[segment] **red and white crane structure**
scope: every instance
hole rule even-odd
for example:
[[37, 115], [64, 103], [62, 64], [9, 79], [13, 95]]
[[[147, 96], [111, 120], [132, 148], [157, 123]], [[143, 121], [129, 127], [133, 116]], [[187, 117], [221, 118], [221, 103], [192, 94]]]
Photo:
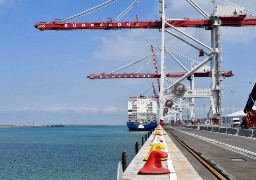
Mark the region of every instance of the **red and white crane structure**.
[[[154, 48], [151, 44], [150, 50], [151, 48], [151, 55], [149, 52], [148, 54], [129, 63], [110, 72], [106, 73], [96, 74], [91, 74], [87, 76], [87, 78], [92, 79], [119, 79], [123, 78], [124, 79], [149, 78], [153, 78], [157, 79], [157, 84], [159, 92], [160, 90], [160, 81], [161, 73], [159, 73], [157, 62], [156, 54], [158, 54], [160, 50], [159, 48], [155, 53]], [[139, 63], [144, 63], [147, 59], [147, 58], [151, 58], [153, 61], [154, 72], [149, 73], [149, 72], [145, 73], [139, 72], [143, 69], [141, 66], [135, 73], [133, 72], [128, 72], [128, 69]], [[166, 49], [166, 52], [172, 56], [178, 63], [179, 65], [185, 69], [185, 71], [181, 72], [165, 73], [165, 77], [168, 78], [179, 78], [185, 75], [188, 71], [182, 64], [173, 54], [174, 53], [185, 57], [184, 55], [178, 52], [168, 49]], [[206, 69], [196, 71], [193, 75], [195, 77], [211, 77], [212, 75], [211, 70], [210, 72], [209, 68], [204, 68]], [[233, 72], [231, 71], [226, 71], [228, 72], [223, 71], [222, 74], [223, 77], [230, 77], [234, 76]], [[147, 61], [147, 62], [143, 64], [143, 68], [147, 66], [149, 61]], [[190, 59], [190, 60], [195, 62], [195, 60], [191, 58]], [[196, 60], [197, 64], [199, 64], [198, 60], [197, 62]], [[190, 58], [188, 57], [186, 56], [186, 58]], [[123, 71], [127, 70], [126, 72]], [[188, 79], [190, 78], [189, 76]]]
[[[161, 63], [160, 72], [159, 74], [155, 68], [155, 73], [145, 74], [131, 74], [127, 75], [121, 74], [113, 74], [90, 75], [90, 79], [123, 78], [160, 78], [160, 91], [159, 95], [160, 107], [160, 120], [164, 119], [163, 114], [164, 104], [166, 100], [173, 97], [184, 98], [188, 98], [207, 97], [211, 99], [212, 113], [214, 118], [220, 120], [222, 115], [222, 81], [224, 76], [230, 76], [232, 72], [225, 74], [222, 70], [221, 47], [221, 39], [220, 26], [233, 27], [256, 26], [256, 14], [242, 7], [236, 5], [226, 0], [213, 0], [214, 7], [211, 15], [208, 14], [192, 0], [186, 0], [189, 4], [197, 10], [206, 19], [200, 19], [194, 20], [186, 18], [187, 19], [167, 19], [165, 11], [166, 5], [164, 0], [159, 0], [159, 3], [161, 16], [160, 20], [150, 21], [139, 21], [137, 15], [135, 21], [119, 21], [129, 10], [140, 1], [136, 0], [114, 20], [111, 19], [105, 22], [100, 21], [96, 22], [70, 22], [74, 19], [85, 15], [117, 2], [117, 0], [110, 0], [83, 12], [62, 20], [55, 20], [49, 23], [43, 22], [36, 23], [34, 27], [42, 31], [47, 30], [108, 30], [131, 29], [161, 29], [162, 38], [161, 51]], [[169, 74], [165, 72], [165, 53], [166, 49], [165, 38], [166, 33], [168, 33], [199, 51], [199, 56], [209, 56], [200, 63], [189, 70], [182, 74]], [[185, 89], [183, 93], [175, 94], [176, 90], [183, 87], [182, 83], [185, 79], [189, 78], [198, 77], [211, 77], [212, 81], [210, 90], [198, 90], [194, 89], [193, 80], [191, 83], [190, 89]], [[200, 41], [181, 30], [182, 27], [193, 28], [204, 28], [211, 31], [211, 45], [209, 46]], [[199, 74], [196, 72], [207, 63], [210, 63], [210, 72]], [[178, 78], [176, 81], [167, 87], [164, 86], [167, 77], [174, 77]], [[195, 45], [170, 30], [174, 30], [199, 45]]]
[[[131, 78], [129, 79], [144, 78], [153, 78], [157, 79], [161, 78], [161, 74], [159, 73], [156, 56], [159, 53], [160, 49], [156, 49], [156, 54], [152, 45], [151, 46], [151, 55], [150, 53], [140, 58], [114, 70], [108, 73], [95, 74], [91, 74], [86, 77], [92, 79], [124, 79]], [[199, 64], [200, 62], [193, 59], [180, 53], [167, 48], [165, 48], [166, 53], [170, 55], [184, 71], [177, 73], [165, 73], [165, 80], [170, 84], [175, 83], [175, 78], [179, 78], [185, 75], [189, 71], [178, 59], [175, 55], [178, 55], [189, 61], [194, 64]], [[193, 99], [191, 99], [192, 103], [191, 102], [189, 107], [188, 103], [184, 104], [184, 100], [180, 101], [181, 100], [175, 100], [178, 93], [174, 93], [172, 97], [168, 97], [173, 101], [173, 109], [179, 109], [179, 113], [185, 108], [190, 108], [191, 119], [195, 119], [195, 113]], [[211, 72], [209, 67], [204, 66], [193, 74], [193, 79], [192, 75], [187, 78], [191, 83], [191, 85], [184, 88], [188, 90], [192, 89], [193, 85], [194, 77], [212, 77]], [[134, 73], [129, 73], [129, 71], [134, 72], [134, 69], [130, 70], [133, 66], [141, 63], [144, 69], [148, 66], [150, 66], [148, 58], [152, 59], [154, 65], [154, 69], [155, 73], [141, 73], [142, 68], [139, 66], [138, 70]], [[231, 70], [227, 72], [222, 72], [222, 77], [230, 77], [234, 76]], [[159, 102], [159, 98], [155, 88], [153, 84], [153, 91]], [[160, 83], [158, 83], [158, 89], [160, 92]], [[178, 116], [181, 117], [180, 113]], [[206, 96], [201, 96], [204, 97]]]
[[[64, 19], [57, 19], [49, 23], [45, 22], [40, 22], [35, 24], [34, 27], [42, 31], [47, 30], [107, 30], [130, 29], [162, 29], [162, 20], [148, 21], [139, 21], [137, 16], [135, 21], [126, 21], [120, 22], [119, 20], [131, 10], [140, 0], [136, 0], [126, 9], [114, 20], [110, 20], [105, 22], [100, 21], [96, 22], [70, 22], [70, 21], [81, 17], [91, 13], [97, 11], [118, 1], [119, 0], [110, 0], [91, 8], [87, 10], [72, 16]], [[165, 28], [170, 28], [170, 25], [177, 27], [200, 28], [204, 28], [208, 30], [212, 30], [215, 25], [215, 21], [213, 17], [213, 19], [206, 13], [195, 3], [191, 0], [187, 0], [193, 7], [203, 15], [207, 19], [197, 19], [197, 20], [185, 18], [186, 19], [165, 19]], [[256, 21], [255, 14], [251, 11], [245, 10], [250, 13], [252, 18], [246, 18], [246, 14], [239, 14], [239, 12], [231, 16], [219, 16], [216, 14], [218, 17], [219, 26], [233, 26], [237, 27], [248, 26], [256, 26]], [[221, 0], [221, 4], [232, 5], [239, 8], [240, 6], [234, 4], [226, 0]], [[214, 0], [214, 3], [217, 4], [217, 0]], [[159, 1], [160, 3], [165, 1]]]
[[[223, 79], [222, 72], [222, 60], [220, 55], [221, 53], [221, 39], [220, 26], [245, 26], [246, 22], [250, 22], [253, 24], [246, 24], [249, 25], [256, 25], [255, 22], [256, 18], [245, 19], [246, 15], [244, 7], [230, 6], [221, 6], [217, 4], [217, 0], [212, 1], [214, 5], [213, 12], [210, 16], [204, 11], [195, 3], [191, 0], [187, 0], [197, 11], [205, 17], [207, 22], [211, 22], [211, 26], [205, 26], [207, 30], [211, 30], [211, 46], [208, 46], [200, 41], [194, 38], [188, 34], [184, 32], [168, 21], [165, 14], [165, 0], [162, 0], [160, 4], [162, 8], [162, 49], [166, 48], [165, 47], [165, 32], [166, 32], [177, 38], [190, 45], [197, 50], [199, 49], [198, 46], [192, 45], [182, 38], [169, 30], [174, 30], [181, 34], [185, 36], [206, 49], [208, 49], [209, 53], [205, 53], [208, 57], [199, 64], [195, 66], [183, 76], [176, 81], [165, 89], [163, 89], [164, 82], [164, 78], [161, 76], [161, 84], [160, 101], [162, 105], [168, 97], [172, 97], [176, 92], [175, 97], [188, 98], [206, 97], [210, 98], [211, 104], [211, 108], [213, 117], [216, 121], [214, 122], [220, 125], [222, 116], [222, 83]], [[203, 66], [210, 61], [211, 70], [212, 74], [212, 79], [211, 88], [206, 90], [202, 89], [197, 90], [192, 87], [191, 89], [187, 90], [182, 86], [182, 82], [187, 78], [195, 73], [199, 69]], [[162, 50], [161, 69], [161, 75], [165, 74], [164, 66], [165, 62], [164, 52]], [[176, 93], [179, 88], [183, 93]], [[204, 50], [200, 50], [200, 54], [199, 55], [203, 54]], [[160, 115], [160, 120], [163, 120], [163, 115]]]

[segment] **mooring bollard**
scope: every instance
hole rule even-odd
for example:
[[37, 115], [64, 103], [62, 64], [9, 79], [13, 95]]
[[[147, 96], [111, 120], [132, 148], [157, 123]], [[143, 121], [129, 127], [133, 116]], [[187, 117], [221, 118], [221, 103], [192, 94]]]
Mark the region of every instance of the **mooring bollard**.
[[144, 144], [144, 137], [142, 137], [142, 147]]
[[157, 150], [153, 151], [152, 151], [149, 157], [149, 158], [144, 165], [139, 171], [138, 174], [166, 174], [170, 173], [170, 170], [163, 167], [161, 162], [161, 158], [167, 158], [168, 156], [169, 155], [165, 152]]
[[138, 153], [139, 149], [139, 143], [137, 141], [135, 144], [135, 155]]
[[122, 156], [122, 164], [123, 172], [126, 170], [127, 166], [127, 155], [126, 151], [123, 151]]

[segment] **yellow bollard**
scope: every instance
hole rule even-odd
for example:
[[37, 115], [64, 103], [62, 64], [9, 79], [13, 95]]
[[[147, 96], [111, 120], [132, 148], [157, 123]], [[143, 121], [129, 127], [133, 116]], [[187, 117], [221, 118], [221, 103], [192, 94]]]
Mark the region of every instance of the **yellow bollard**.
[[[160, 143], [154, 143], [151, 148], [148, 154], [144, 159], [144, 161], [147, 161], [149, 156], [150, 156], [151, 152], [155, 150], [160, 150], [160, 151], [165, 149], [166, 147], [164, 144]], [[162, 160], [166, 160], [166, 158], [162, 158], [164, 159], [160, 159]]]
[[155, 134], [156, 135], [162, 136], [162, 132], [159, 130], [157, 130]]

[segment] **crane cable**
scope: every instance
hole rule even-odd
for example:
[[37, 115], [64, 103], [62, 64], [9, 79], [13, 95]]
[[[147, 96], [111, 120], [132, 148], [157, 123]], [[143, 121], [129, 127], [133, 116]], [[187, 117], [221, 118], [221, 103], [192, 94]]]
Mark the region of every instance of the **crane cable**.
[[173, 53], [187, 59], [188, 60], [194, 63], [195, 63], [199, 64], [200, 62], [194, 59], [183, 54], [172, 50], [168, 48], [166, 48], [166, 50], [168, 53], [169, 54]]
[[131, 10], [135, 5], [139, 3], [140, 0], [136, 0], [128, 6], [124, 11], [115, 18], [116, 23], [117, 22]]
[[[113, 74], [114, 73], [122, 70], [129, 67], [142, 61], [148, 57], [151, 56], [151, 53], [146, 54], [148, 55], [143, 56], [143, 57], [136, 60], [126, 65], [119, 68], [108, 73], [106, 74]], [[157, 53], [160, 51], [158, 50], [156, 53]]]
[[72, 16], [59, 21], [61, 23], [69, 21], [69, 20], [78, 18], [91, 13], [101, 9], [104, 7], [105, 7], [117, 1], [118, 0], [110, 0], [108, 1], [107, 1], [94, 7], [89, 9], [77, 14]]
[[[232, 5], [238, 7], [243, 7], [241, 6], [240, 6], [231, 2], [227, 0], [219, 0], [217, 1], [225, 5]], [[245, 8], [245, 12], [246, 11], [251, 15], [249, 16], [256, 17], [256, 13]]]
[[136, 72], [137, 73], [138, 73], [143, 69], [148, 66], [148, 65], [151, 60], [150, 58], [146, 63], [146, 64], [140, 67]]

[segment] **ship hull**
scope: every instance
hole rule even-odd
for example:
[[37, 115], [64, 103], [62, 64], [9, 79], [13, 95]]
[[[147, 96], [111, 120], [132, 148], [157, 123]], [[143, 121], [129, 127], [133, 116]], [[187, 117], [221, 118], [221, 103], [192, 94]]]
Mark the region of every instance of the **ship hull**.
[[150, 122], [149, 124], [145, 124], [144, 127], [145, 128], [139, 128], [139, 124], [137, 123], [131, 122], [127, 122], [127, 126], [129, 129], [129, 131], [149, 131], [155, 129], [157, 126], [157, 122]]

